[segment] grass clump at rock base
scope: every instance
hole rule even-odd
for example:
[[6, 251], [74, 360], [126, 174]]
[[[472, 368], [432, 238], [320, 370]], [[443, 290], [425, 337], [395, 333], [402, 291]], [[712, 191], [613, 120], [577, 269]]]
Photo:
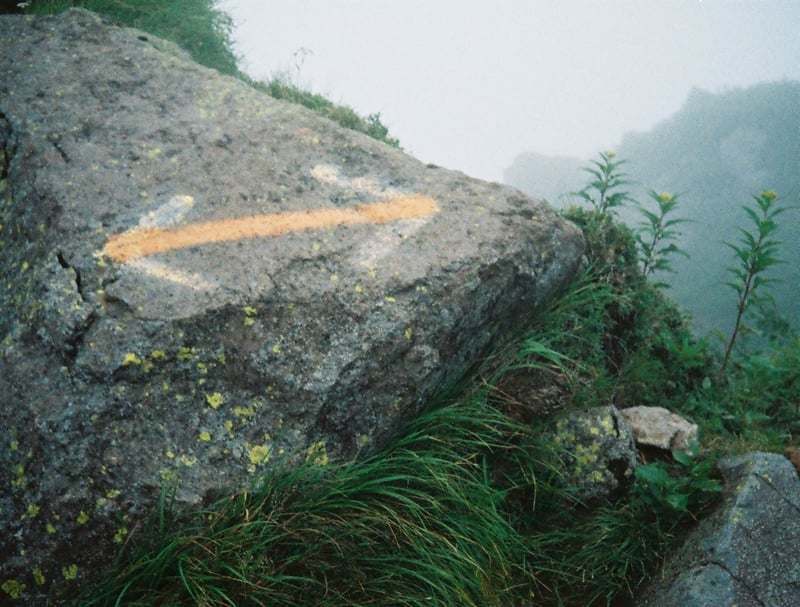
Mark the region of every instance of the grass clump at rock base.
[[457, 407], [439, 408], [416, 422], [392, 446], [379, 455], [357, 463], [322, 466], [307, 463], [296, 469], [276, 471], [257, 485], [220, 502], [209, 509], [177, 518], [165, 498], [151, 527], [119, 563], [116, 576], [82, 605], [414, 605], [500, 605], [517, 572], [525, 546], [502, 512], [504, 492], [488, 481], [487, 459], [491, 454], [517, 449], [510, 440], [519, 430], [497, 411], [476, 399]]
[[649, 497], [589, 511], [548, 481], [557, 474], [557, 455], [528, 428], [513, 421], [484, 397], [478, 396], [433, 410], [413, 423], [386, 451], [363, 461], [322, 467], [310, 464], [269, 474], [261, 483], [196, 513], [176, 514], [166, 496], [149, 528], [132, 541], [117, 563], [115, 573], [80, 605], [176, 606], [181, 605], [442, 605], [487, 607], [522, 604], [557, 605], [587, 598], [605, 600], [633, 590], [665, 551], [689, 512], [684, 508], [665, 508], [644, 479], [636, 490]]

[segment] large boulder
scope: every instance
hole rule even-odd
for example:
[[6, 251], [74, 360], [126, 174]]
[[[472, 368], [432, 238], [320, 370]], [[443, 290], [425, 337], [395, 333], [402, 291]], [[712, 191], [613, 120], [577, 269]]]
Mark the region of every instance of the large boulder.
[[715, 512], [701, 521], [677, 552], [669, 558], [663, 571], [637, 599], [636, 607], [795, 607], [800, 604], [800, 480], [793, 465], [780, 454], [752, 453], [744, 456], [725, 458], [718, 463], [725, 481], [724, 497]]
[[0, 502], [1, 597], [19, 596], [22, 604], [57, 604], [106, 570], [110, 555], [136, 532], [165, 484], [175, 488], [177, 503], [188, 508], [246, 485], [273, 466], [351, 457], [379, 449], [394, 432], [456, 381], [490, 344], [515, 327], [572, 280], [582, 265], [583, 241], [579, 231], [546, 206], [512, 189], [421, 163], [396, 150], [197, 65], [173, 45], [75, 9], [57, 17], [3, 16], [0, 24], [0, 244], [3, 253], [0, 268], [0, 463], [5, 476]]

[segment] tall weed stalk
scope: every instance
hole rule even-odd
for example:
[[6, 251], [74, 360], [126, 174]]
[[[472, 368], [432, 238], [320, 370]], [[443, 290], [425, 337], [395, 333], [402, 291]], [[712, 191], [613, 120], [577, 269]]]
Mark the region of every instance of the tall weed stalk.
[[588, 203], [601, 214], [614, 213], [613, 209], [623, 206], [627, 201], [631, 200], [627, 192], [619, 188], [630, 183], [621, 168], [625, 161], [616, 158], [614, 151], [600, 152], [600, 161], [590, 160], [592, 166], [583, 168], [584, 171], [590, 174], [592, 178], [584, 188], [574, 194]]
[[753, 196], [755, 205], [742, 207], [753, 225], [750, 230], [739, 228], [740, 237], [736, 243], [724, 242], [734, 252], [736, 264], [727, 269], [734, 279], [723, 283], [736, 293], [736, 314], [733, 328], [725, 346], [723, 361], [719, 373], [720, 379], [725, 375], [735, 345], [741, 336], [752, 331], [744, 322], [746, 314], [754, 304], [761, 304], [770, 300], [770, 294], [765, 292], [767, 285], [779, 281], [763, 276], [773, 266], [784, 262], [776, 256], [781, 243], [773, 237], [779, 225], [775, 219], [788, 209], [775, 207], [776, 193], [772, 191], [764, 191], [758, 196]]
[[[689, 255], [674, 243], [681, 234], [673, 228], [682, 223], [687, 223], [686, 219], [671, 217], [678, 205], [678, 196], [667, 193], [658, 193], [651, 190], [648, 195], [657, 204], [657, 213], [642, 206], [638, 210], [644, 217], [646, 221], [640, 224], [637, 230], [637, 238], [642, 254], [642, 272], [645, 278], [658, 271], [663, 272], [674, 272], [671, 257], [677, 254], [689, 258]], [[657, 286], [665, 286], [662, 282]]]

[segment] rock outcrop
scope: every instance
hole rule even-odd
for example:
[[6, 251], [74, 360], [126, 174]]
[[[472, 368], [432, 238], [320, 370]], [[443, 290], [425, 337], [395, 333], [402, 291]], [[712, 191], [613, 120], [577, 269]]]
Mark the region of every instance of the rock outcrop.
[[400, 152], [197, 65], [173, 45], [75, 9], [57, 17], [3, 16], [0, 24], [0, 226], [0, 461], [4, 475], [0, 504], [1, 597], [19, 596], [19, 604], [58, 604], [104, 571], [118, 547], [136, 533], [164, 484], [176, 487], [178, 504], [195, 505], [245, 485], [271, 467], [305, 459], [322, 463], [376, 450], [407, 421], [457, 380], [485, 349], [569, 283], [582, 265], [583, 241], [579, 231], [546, 206], [511, 189], [421, 163]]
[[725, 458], [718, 463], [725, 481], [724, 498], [713, 514], [702, 520], [677, 553], [671, 556], [663, 572], [636, 601], [637, 607], [792, 607], [800, 605], [800, 483], [797, 472], [788, 460], [778, 454], [755, 453], [744, 456]]

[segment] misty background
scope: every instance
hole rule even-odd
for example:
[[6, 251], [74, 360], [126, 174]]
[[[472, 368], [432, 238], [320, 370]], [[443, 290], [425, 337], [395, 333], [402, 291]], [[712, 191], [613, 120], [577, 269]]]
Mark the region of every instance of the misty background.
[[782, 79], [800, 80], [800, 3], [796, 0], [769, 1], [703, 0], [390, 0], [224, 0], [217, 5], [234, 18], [235, 51], [243, 57], [242, 69], [258, 80], [285, 71], [299, 84], [348, 105], [365, 115], [377, 112], [404, 149], [417, 158], [488, 180], [502, 180], [503, 170], [523, 151], [587, 158], [618, 143], [625, 132], [646, 130], [679, 110], [694, 87], [710, 91]]
[[[670, 283], [670, 295], [691, 313], [698, 332], [729, 331], [734, 317], [734, 294], [723, 285], [734, 254], [722, 241], [736, 242], [736, 226], [752, 229], [741, 207], [766, 188], [778, 191], [781, 207], [800, 203], [800, 2], [715, 0], [501, 0], [493, 2], [436, 0], [277, 0], [222, 0], [217, 6], [233, 17], [235, 46], [243, 71], [261, 81], [277, 75], [367, 115], [377, 112], [406, 152], [422, 160], [487, 180], [501, 181], [561, 207], [574, 201], [567, 194], [583, 186], [588, 175], [580, 170], [601, 151], [614, 150], [624, 159], [635, 199], [646, 203], [648, 189], [681, 194], [678, 215], [687, 219], [679, 244], [692, 258], [675, 258], [676, 275], [656, 277]], [[800, 212], [783, 214], [777, 237], [785, 243], [774, 289], [778, 313], [797, 328], [800, 310]], [[640, 220], [635, 210], [620, 214], [632, 226]]]

